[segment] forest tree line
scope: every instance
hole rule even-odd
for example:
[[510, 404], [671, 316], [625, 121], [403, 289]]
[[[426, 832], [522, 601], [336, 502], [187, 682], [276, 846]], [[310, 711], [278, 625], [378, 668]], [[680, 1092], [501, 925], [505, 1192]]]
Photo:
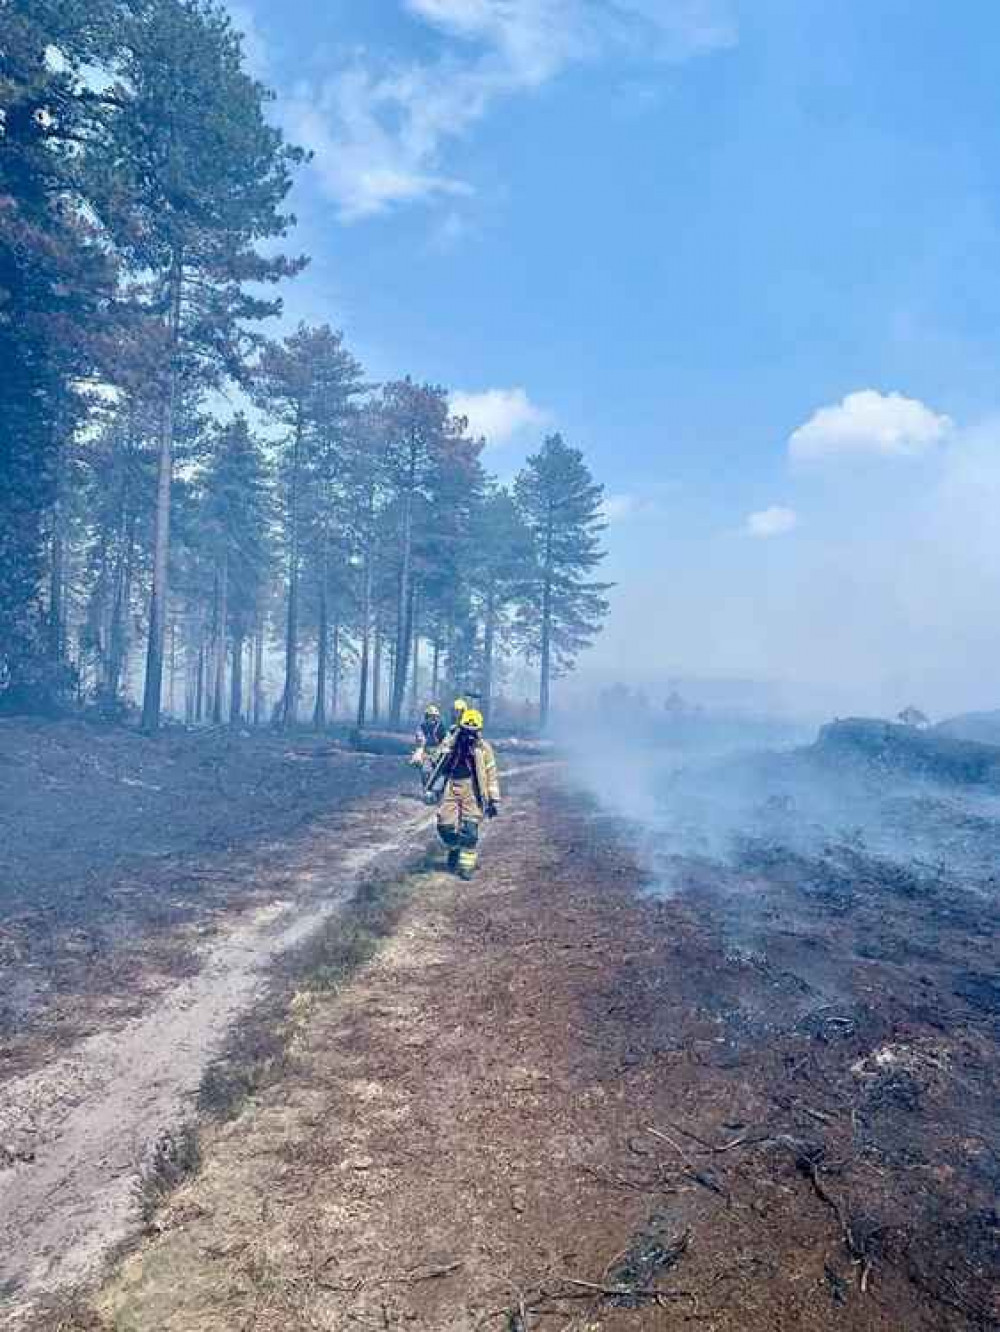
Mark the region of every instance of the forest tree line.
[[[540, 720], [548, 719], [551, 683], [600, 632], [608, 588], [593, 576], [601, 560], [602, 494], [579, 451], [550, 435], [508, 488], [489, 475], [467, 421], [451, 413], [446, 389], [407, 378], [373, 384], [338, 330], [304, 325], [282, 337], [265, 332], [282, 311], [278, 288], [307, 268], [307, 257], [283, 252], [295, 224], [285, 205], [295, 171], [306, 159], [267, 119], [271, 95], [247, 70], [240, 35], [215, 0], [9, 0], [0, 14], [0, 707], [30, 710], [87, 701], [116, 716], [141, 699], [143, 726], [155, 731], [163, 715], [235, 723], [401, 720], [448, 687], [477, 694], [488, 714], [508, 662], [521, 657], [538, 666]], [[280, 668], [281, 688], [267, 689], [268, 661]]]

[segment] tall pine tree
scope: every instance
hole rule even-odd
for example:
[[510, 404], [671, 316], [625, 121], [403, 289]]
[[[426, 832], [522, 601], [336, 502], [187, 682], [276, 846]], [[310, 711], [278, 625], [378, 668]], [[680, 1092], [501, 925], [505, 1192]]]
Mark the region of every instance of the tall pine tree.
[[295, 273], [303, 263], [260, 251], [260, 242], [285, 236], [294, 220], [281, 210], [291, 184], [291, 168], [303, 158], [264, 117], [269, 93], [247, 73], [240, 38], [223, 6], [212, 0], [149, 0], [137, 7], [126, 26], [121, 91], [112, 146], [104, 162], [115, 240], [132, 269], [142, 277], [146, 311], [160, 323], [162, 340], [161, 413], [155, 547], [143, 714], [143, 727], [153, 731], [159, 725], [167, 613], [171, 504], [177, 412], [181, 394], [199, 385], [210, 386], [227, 377], [240, 378], [257, 337], [252, 325], [280, 312], [280, 301], [263, 299], [255, 289]]
[[533, 548], [531, 535], [510, 492], [494, 482], [489, 488], [475, 515], [474, 539], [471, 544], [475, 594], [483, 632], [481, 683], [482, 710], [489, 721], [495, 689], [497, 660], [509, 634], [512, 609], [532, 583]]
[[[240, 414], [222, 428], [204, 477], [201, 538], [211, 557], [214, 569], [214, 638], [215, 656], [213, 720], [219, 723], [227, 716], [233, 726], [240, 724], [245, 712], [244, 653], [254, 631], [264, 594], [271, 559], [272, 499], [268, 469], [261, 446], [251, 433], [246, 417]], [[229, 700], [225, 699], [226, 663], [230, 666]]]
[[114, 265], [95, 228], [88, 148], [106, 132], [109, 106], [88, 87], [82, 71], [108, 62], [115, 47], [119, 5], [107, 0], [81, 6], [49, 0], [6, 0], [0, 17], [0, 478], [0, 704], [31, 707], [50, 700], [59, 689], [59, 663], [46, 667], [53, 645], [60, 652], [59, 611], [55, 608], [56, 632], [46, 646], [41, 595], [47, 526], [57, 495], [60, 454], [85, 410], [77, 387], [101, 362], [101, 337], [114, 280]]
[[547, 436], [540, 452], [530, 457], [515, 481], [515, 498], [523, 521], [531, 536], [533, 548], [532, 572], [522, 602], [521, 621], [527, 646], [540, 660], [539, 716], [543, 728], [550, 717], [552, 678], [572, 668], [579, 653], [590, 645], [600, 630], [609, 607], [605, 595], [611, 586], [589, 578], [605, 557], [600, 538], [607, 526], [603, 518], [603, 486], [595, 482], [580, 451], [567, 446], [560, 435]]

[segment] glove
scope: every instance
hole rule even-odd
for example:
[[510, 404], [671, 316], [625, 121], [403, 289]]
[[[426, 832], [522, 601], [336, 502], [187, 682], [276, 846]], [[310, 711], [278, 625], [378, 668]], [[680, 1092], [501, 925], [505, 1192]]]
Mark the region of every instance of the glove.
[[499, 816], [499, 805], [497, 801], [493, 799], [487, 801], [486, 814], [487, 818], [491, 820]]

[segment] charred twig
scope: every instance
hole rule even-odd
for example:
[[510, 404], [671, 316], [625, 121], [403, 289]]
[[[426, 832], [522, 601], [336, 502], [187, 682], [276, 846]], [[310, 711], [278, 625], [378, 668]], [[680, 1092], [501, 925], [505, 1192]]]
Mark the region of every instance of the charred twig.
[[[712, 1144], [705, 1139], [694, 1132], [671, 1120], [664, 1121], [675, 1131], [697, 1143], [704, 1148], [708, 1150], [714, 1150]], [[647, 1130], [656, 1136], [653, 1129]]]
[[651, 1136], [666, 1143], [676, 1151], [690, 1171], [694, 1172], [698, 1171], [698, 1166], [683, 1146], [676, 1141], [672, 1136], [662, 1130], [649, 1126], [645, 1131]]
[[346, 1283], [334, 1283], [315, 1275], [312, 1280], [318, 1288], [331, 1293], [354, 1295], [360, 1294], [366, 1284], [363, 1278], [359, 1277]]
[[529, 1332], [528, 1313], [524, 1293], [518, 1290], [518, 1303], [516, 1311], [511, 1311], [508, 1324], [510, 1332]]
[[851, 1257], [859, 1266], [859, 1286], [862, 1294], [866, 1294], [873, 1265], [872, 1255], [870, 1251], [870, 1241], [881, 1231], [882, 1227], [875, 1227], [867, 1236], [858, 1233], [842, 1203], [827, 1190], [820, 1177], [823, 1149], [801, 1147], [797, 1150], [796, 1166], [810, 1181], [817, 1196], [835, 1215], [846, 1247]]
[[818, 1110], [800, 1103], [797, 1107], [803, 1114], [817, 1122], [825, 1125], [829, 1125], [834, 1122], [835, 1117], [823, 1111]]
[[[668, 1120], [669, 1126], [677, 1132], [699, 1144], [705, 1152], [712, 1154], [723, 1154], [742, 1146], [749, 1146], [774, 1141], [774, 1135], [769, 1133], [747, 1133], [720, 1144], [713, 1143], [680, 1125]], [[651, 1135], [663, 1137], [680, 1151], [680, 1146], [665, 1135], [651, 1128], [647, 1130]]]
[[642, 1287], [626, 1285], [611, 1285], [583, 1280], [567, 1276], [560, 1278], [572, 1286], [580, 1288], [580, 1294], [562, 1293], [557, 1298], [587, 1298], [594, 1293], [606, 1298], [635, 1298], [646, 1299], [659, 1303], [664, 1300], [681, 1298], [696, 1300], [694, 1292], [683, 1290], [666, 1290], [655, 1287]]
[[640, 1192], [648, 1192], [663, 1189], [662, 1171], [648, 1179], [633, 1181], [588, 1165], [582, 1165], [580, 1170], [606, 1185], [624, 1188]]
[[829, 1193], [820, 1179], [820, 1163], [822, 1159], [822, 1150], [800, 1148], [796, 1158], [796, 1166], [810, 1181], [816, 1194], [834, 1213], [842, 1229], [846, 1230], [846, 1219], [840, 1202]]
[[694, 1182], [725, 1199], [728, 1205], [732, 1205], [732, 1197], [729, 1191], [715, 1179], [711, 1173], [701, 1168], [678, 1142], [668, 1134], [652, 1127], [648, 1127], [646, 1131], [652, 1136], [665, 1142], [677, 1151], [685, 1165], [686, 1172]]
[[465, 1265], [464, 1259], [449, 1264], [425, 1269], [415, 1269], [411, 1272], [397, 1276], [391, 1276], [372, 1281], [360, 1276], [349, 1279], [345, 1282], [337, 1284], [318, 1277], [314, 1278], [318, 1286], [327, 1291], [340, 1293], [355, 1294], [366, 1288], [371, 1290], [396, 1285], [412, 1285], [444, 1278], [462, 1269]]
[[740, 1147], [758, 1145], [775, 1141], [774, 1135], [769, 1133], [749, 1133], [733, 1139], [723, 1144], [710, 1148], [714, 1154], [723, 1154]]

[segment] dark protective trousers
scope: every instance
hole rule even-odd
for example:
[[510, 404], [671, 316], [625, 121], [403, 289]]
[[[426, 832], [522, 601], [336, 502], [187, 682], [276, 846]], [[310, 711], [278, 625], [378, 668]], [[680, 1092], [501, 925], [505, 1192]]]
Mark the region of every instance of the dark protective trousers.
[[480, 829], [484, 816], [475, 795], [475, 786], [471, 779], [452, 780], [447, 781], [437, 818], [438, 833], [441, 840], [450, 850], [458, 852], [458, 869], [464, 873], [472, 873], [477, 867]]

